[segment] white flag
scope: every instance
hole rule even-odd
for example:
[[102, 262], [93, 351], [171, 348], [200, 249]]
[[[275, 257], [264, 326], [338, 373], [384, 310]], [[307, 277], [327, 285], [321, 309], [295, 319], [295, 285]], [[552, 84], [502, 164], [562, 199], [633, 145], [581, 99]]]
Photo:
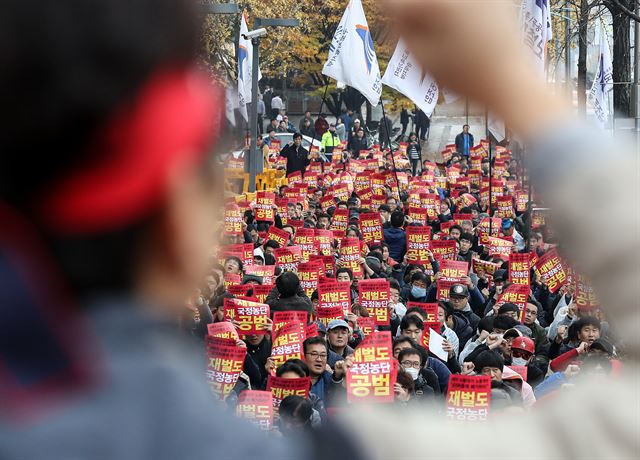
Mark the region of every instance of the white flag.
[[[243, 117], [248, 121], [246, 105], [252, 102], [252, 74], [253, 46], [251, 40], [244, 39], [242, 35], [248, 33], [248, 28], [245, 16], [242, 14], [238, 47], [238, 92], [239, 110]], [[261, 74], [258, 68], [258, 80], [261, 80]]]
[[238, 96], [236, 90], [230, 85], [225, 88], [225, 111], [226, 117], [229, 121], [232, 126], [236, 126], [235, 114], [235, 110], [238, 102]]
[[407, 97], [413, 102], [430, 118], [438, 100], [439, 91], [435, 80], [423, 71], [401, 39], [397, 45], [394, 53], [389, 63], [382, 79], [382, 83], [395, 89]]
[[532, 52], [541, 75], [544, 75], [547, 43], [552, 39], [552, 33], [551, 18], [549, 4], [549, 0], [523, 0], [521, 6], [521, 15], [523, 35], [523, 40], [525, 44]]
[[377, 105], [381, 96], [382, 86], [378, 64], [373, 41], [363, 9], [361, 0], [351, 0], [342, 17], [331, 43], [328, 59], [323, 68], [322, 73], [358, 90], [364, 95], [373, 106]]
[[596, 118], [603, 127], [608, 120], [609, 112], [608, 96], [613, 87], [613, 67], [611, 59], [611, 55], [608, 43], [606, 30], [603, 28], [600, 33], [600, 48], [597, 73], [589, 93], [589, 99], [594, 107]]
[[506, 129], [505, 124], [503, 120], [497, 117], [489, 110], [488, 117], [488, 126], [489, 132], [493, 135], [495, 139], [499, 142], [503, 141], [506, 137]]

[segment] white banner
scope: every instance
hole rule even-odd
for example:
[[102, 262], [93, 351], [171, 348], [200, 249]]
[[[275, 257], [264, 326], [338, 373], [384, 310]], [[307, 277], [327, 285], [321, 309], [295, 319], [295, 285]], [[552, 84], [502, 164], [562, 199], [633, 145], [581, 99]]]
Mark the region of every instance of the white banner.
[[[239, 101], [236, 89], [229, 85], [225, 89], [225, 111], [226, 117], [229, 121], [232, 126], [236, 127], [235, 112]], [[246, 106], [245, 108], [245, 112], [244, 116], [246, 117]]]
[[609, 93], [613, 88], [613, 67], [611, 59], [611, 55], [608, 43], [606, 29], [602, 28], [600, 34], [600, 49], [598, 63], [598, 69], [589, 94], [589, 99], [594, 108], [596, 118], [602, 127], [607, 123], [609, 115]]
[[521, 7], [521, 14], [523, 37], [524, 44], [530, 49], [533, 54], [540, 75], [544, 75], [547, 43], [552, 39], [552, 32], [549, 0], [523, 0]]
[[382, 83], [395, 89], [407, 97], [413, 102], [430, 118], [438, 101], [439, 90], [435, 80], [427, 74], [423, 72], [420, 66], [412, 57], [409, 50], [401, 40], [400, 40], [382, 78]]
[[364, 95], [373, 106], [377, 106], [382, 90], [381, 78], [373, 41], [363, 9], [361, 0], [351, 0], [344, 13], [332, 40], [327, 61], [324, 66], [322, 73], [358, 90]]
[[[248, 120], [246, 105], [252, 102], [252, 73], [253, 51], [253, 46], [251, 40], [245, 39], [242, 36], [248, 32], [248, 28], [245, 16], [242, 14], [238, 47], [238, 99], [240, 112], [247, 122]], [[258, 68], [258, 81], [262, 76]]]

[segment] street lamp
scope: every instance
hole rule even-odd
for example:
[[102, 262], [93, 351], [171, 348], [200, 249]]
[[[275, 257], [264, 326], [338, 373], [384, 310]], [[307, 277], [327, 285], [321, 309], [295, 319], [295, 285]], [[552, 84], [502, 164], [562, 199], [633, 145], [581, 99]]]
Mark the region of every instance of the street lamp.
[[251, 39], [253, 47], [252, 74], [252, 96], [250, 121], [250, 130], [251, 142], [248, 167], [250, 179], [249, 188], [250, 193], [255, 191], [256, 175], [263, 171], [263, 160], [257, 149], [258, 123], [258, 113], [257, 106], [259, 55], [259, 47], [260, 39], [268, 34], [264, 27], [298, 27], [300, 23], [297, 19], [256, 18], [254, 18], [254, 29], [243, 36], [246, 39]]

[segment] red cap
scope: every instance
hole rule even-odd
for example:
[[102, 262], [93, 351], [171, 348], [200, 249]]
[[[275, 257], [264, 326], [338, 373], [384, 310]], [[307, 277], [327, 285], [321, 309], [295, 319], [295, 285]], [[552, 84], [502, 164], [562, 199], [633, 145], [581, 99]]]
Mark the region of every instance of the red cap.
[[516, 349], [526, 351], [534, 355], [535, 350], [535, 346], [533, 340], [527, 337], [522, 336], [515, 339], [514, 340], [511, 345], [512, 349]]

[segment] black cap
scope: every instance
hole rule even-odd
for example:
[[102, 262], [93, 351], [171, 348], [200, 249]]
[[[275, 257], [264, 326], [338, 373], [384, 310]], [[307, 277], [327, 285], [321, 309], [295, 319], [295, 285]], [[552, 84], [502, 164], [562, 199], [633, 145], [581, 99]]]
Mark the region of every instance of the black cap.
[[456, 284], [452, 285], [449, 292], [450, 296], [467, 297], [469, 296], [469, 292], [467, 286], [466, 286], [462, 284]]
[[599, 350], [604, 352], [609, 355], [612, 355], [614, 350], [612, 344], [604, 338], [601, 338], [596, 340], [589, 346], [590, 350]]
[[503, 269], [500, 269], [496, 270], [493, 276], [494, 283], [496, 281], [500, 281], [504, 282], [508, 279], [508, 275], [507, 270]]

